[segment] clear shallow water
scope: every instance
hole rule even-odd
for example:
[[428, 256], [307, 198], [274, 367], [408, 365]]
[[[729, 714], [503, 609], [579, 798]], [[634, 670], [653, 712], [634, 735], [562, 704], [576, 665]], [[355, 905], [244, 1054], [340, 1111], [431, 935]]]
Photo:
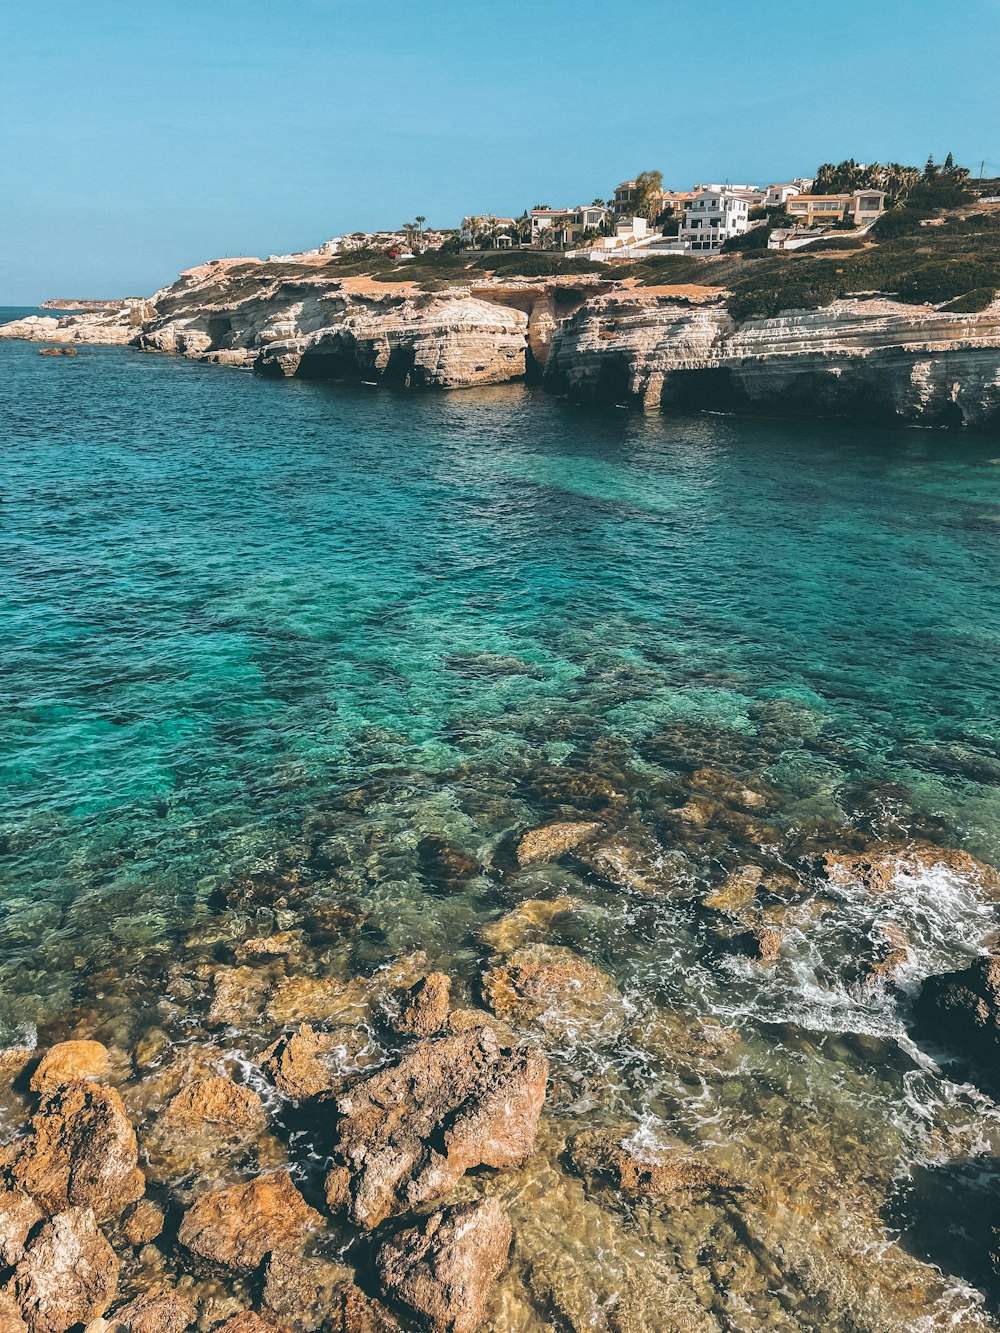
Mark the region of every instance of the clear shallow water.
[[[1000, 603], [994, 560], [1000, 531], [1000, 440], [702, 416], [676, 419], [577, 409], [522, 387], [418, 397], [274, 381], [116, 349], [82, 349], [75, 359], [40, 358], [36, 346], [0, 342], [0, 552], [1, 1028], [8, 1039], [107, 1004], [135, 1041], [171, 962], [256, 924], [219, 904], [234, 877], [300, 875], [320, 898], [361, 904], [364, 924], [342, 964], [362, 968], [419, 946], [474, 994], [484, 955], [475, 931], [524, 898], [570, 893], [582, 904], [562, 939], [611, 972], [630, 1007], [627, 1035], [609, 1043], [584, 1033], [557, 1049], [552, 1112], [565, 1127], [615, 1117], [681, 1135], [768, 1179], [790, 1254], [800, 1241], [789, 1226], [830, 1226], [822, 1202], [842, 1193], [852, 1215], [826, 1239], [835, 1264], [904, 1230], [886, 1271], [912, 1253], [978, 1282], [975, 1261], [930, 1229], [874, 1205], [919, 1171], [940, 1192], [940, 1163], [1000, 1146], [991, 1102], [942, 1076], [906, 1036], [907, 996], [926, 973], [959, 965], [995, 928], [994, 908], [946, 875], [906, 884], [888, 905], [844, 889], [824, 916], [789, 918], [780, 960], [768, 970], [708, 950], [697, 897], [726, 868], [761, 855], [746, 832], [685, 833], [672, 818], [692, 769], [707, 763], [781, 792], [770, 853], [784, 865], [855, 830], [922, 833], [1000, 861], [1000, 729], [996, 720]], [[573, 794], [576, 775], [624, 791], [631, 819], [686, 861], [690, 892], [653, 905], [561, 864], [512, 880], [498, 869], [509, 834], [552, 817], [594, 812], [594, 794]], [[651, 1038], [664, 1014], [713, 1017], [741, 1032], [742, 1052], [726, 1069], [683, 1068]], [[888, 919], [905, 926], [913, 951], [901, 994], [862, 994], [850, 965]], [[948, 1278], [893, 1313], [909, 1328], [971, 1318], [978, 1298]], [[441, 837], [478, 858], [480, 870], [457, 890], [434, 884], [420, 843]], [[814, 1274], [792, 1327], [819, 1327], [827, 1288]], [[760, 1305], [725, 1327], [779, 1327]], [[887, 1328], [883, 1307], [850, 1326]]]

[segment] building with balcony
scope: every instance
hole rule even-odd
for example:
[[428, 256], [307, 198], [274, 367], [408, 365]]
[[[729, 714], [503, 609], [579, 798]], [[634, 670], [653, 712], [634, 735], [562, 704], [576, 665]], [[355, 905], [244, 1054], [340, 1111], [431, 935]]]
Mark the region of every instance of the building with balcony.
[[681, 248], [697, 252], [718, 253], [724, 241], [746, 232], [749, 228], [749, 202], [738, 191], [722, 186], [702, 186], [687, 203], [678, 236]]

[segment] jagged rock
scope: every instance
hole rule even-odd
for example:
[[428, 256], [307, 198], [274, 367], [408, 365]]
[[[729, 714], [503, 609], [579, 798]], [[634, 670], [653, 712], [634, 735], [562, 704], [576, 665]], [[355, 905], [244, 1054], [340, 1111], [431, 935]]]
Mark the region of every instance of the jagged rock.
[[692, 796], [686, 803], [673, 811], [673, 817], [697, 828], [705, 827], [720, 815], [724, 807], [718, 802], [703, 796]]
[[134, 1204], [125, 1214], [122, 1224], [122, 1233], [130, 1245], [137, 1246], [147, 1244], [161, 1234], [164, 1223], [164, 1215], [162, 1209], [150, 1200], [144, 1199]]
[[284, 1333], [278, 1325], [254, 1312], [250, 1311], [244, 1311], [230, 1319], [216, 1329], [213, 1333]]
[[575, 1170], [590, 1184], [609, 1184], [631, 1198], [660, 1198], [678, 1191], [703, 1192], [740, 1189], [726, 1173], [715, 1170], [697, 1159], [682, 1144], [644, 1143], [636, 1142], [636, 1126], [625, 1126], [618, 1129], [584, 1131], [574, 1136], [569, 1145], [569, 1156]]
[[367, 1017], [371, 998], [370, 988], [360, 979], [345, 983], [333, 977], [288, 977], [278, 982], [268, 1000], [266, 1012], [271, 1022], [282, 1026], [309, 1021], [336, 1023], [364, 1022]]
[[390, 1013], [390, 1026], [401, 1035], [430, 1036], [440, 1031], [448, 1024], [451, 978], [444, 973], [434, 972], [419, 981], [398, 997], [398, 1007], [393, 1006], [395, 1011]]
[[930, 843], [918, 841], [906, 844], [874, 843], [861, 853], [827, 852], [822, 859], [825, 875], [835, 883], [859, 883], [871, 893], [889, 892], [897, 875], [916, 876], [927, 873], [937, 867], [942, 867], [958, 877], [970, 879], [981, 891], [991, 896], [1000, 895], [1000, 872], [959, 849], [940, 847]]
[[342, 1264], [316, 1257], [308, 1258], [295, 1251], [279, 1250], [271, 1255], [268, 1261], [261, 1304], [265, 1312], [281, 1325], [300, 1333], [309, 1333], [324, 1326], [330, 1311], [342, 1304], [342, 1288], [353, 1283], [353, 1272]]
[[44, 1215], [29, 1195], [18, 1187], [0, 1186], [0, 1269], [10, 1267], [17, 1263], [24, 1252], [27, 1237]]
[[602, 827], [598, 822], [584, 821], [569, 822], [564, 821], [544, 825], [523, 835], [518, 844], [516, 854], [518, 864], [522, 867], [541, 861], [557, 859], [599, 833]]
[[382, 1288], [391, 1299], [409, 1308], [432, 1333], [474, 1333], [482, 1321], [492, 1290], [507, 1266], [512, 1239], [512, 1226], [506, 1210], [493, 1198], [444, 1210], [394, 1235], [379, 1250], [375, 1265]]
[[102, 1043], [92, 1040], [71, 1040], [54, 1045], [42, 1058], [30, 1081], [32, 1091], [43, 1093], [57, 1090], [75, 1081], [83, 1079], [100, 1080], [108, 1075], [110, 1064], [110, 1053]]
[[924, 982], [915, 1005], [915, 1015], [920, 1023], [949, 1045], [970, 1056], [991, 1071], [1000, 1053], [1000, 952], [977, 957], [967, 968], [928, 977]]
[[596, 841], [589, 841], [576, 850], [574, 858], [599, 878], [619, 889], [652, 898], [661, 897], [687, 887], [688, 879], [684, 858], [677, 853], [667, 853], [646, 830], [627, 829], [610, 837]]
[[260, 1058], [261, 1068], [286, 1097], [300, 1100], [340, 1089], [345, 1084], [347, 1063], [355, 1060], [368, 1044], [367, 1034], [361, 1029], [342, 1027], [330, 1032], [319, 1032], [304, 1023], [296, 1032], [281, 1038], [265, 1051]]
[[235, 956], [241, 961], [250, 961], [261, 958], [266, 959], [284, 957], [302, 952], [306, 941], [305, 933], [300, 930], [287, 930], [263, 937], [257, 937], [245, 940], [235, 948]]
[[61, 1333], [79, 1323], [86, 1323], [104, 1313], [116, 1295], [119, 1270], [118, 1258], [97, 1226], [93, 1209], [75, 1207], [59, 1213], [47, 1221], [32, 1240], [15, 1269], [11, 1288], [30, 1333]]
[[95, 1083], [80, 1081], [44, 1096], [38, 1111], [31, 1119], [31, 1132], [24, 1150], [13, 1166], [12, 1177], [47, 1213], [55, 1213], [72, 1205], [92, 1208], [99, 1221], [111, 1219], [144, 1194], [145, 1179], [138, 1167], [138, 1148], [136, 1136], [119, 1094], [114, 1089]]
[[727, 803], [746, 810], [759, 811], [773, 808], [780, 801], [777, 793], [759, 786], [752, 786], [728, 773], [704, 766], [694, 771], [689, 779], [691, 787]]
[[196, 1129], [206, 1126], [218, 1126], [223, 1132], [238, 1137], [253, 1136], [262, 1132], [267, 1125], [267, 1114], [259, 1096], [249, 1088], [224, 1077], [212, 1077], [198, 1080], [178, 1092], [170, 1101], [159, 1117], [158, 1127], [161, 1132], [177, 1130], [182, 1131]]
[[530, 899], [526, 900], [494, 922], [483, 927], [479, 932], [479, 939], [495, 953], [507, 953], [529, 942], [536, 942], [553, 930], [559, 918], [582, 907], [581, 901], [566, 894], [550, 899]]
[[181, 1333], [196, 1321], [198, 1314], [197, 1308], [189, 1301], [176, 1293], [168, 1291], [160, 1291], [141, 1295], [113, 1312], [109, 1321], [115, 1333], [120, 1329], [125, 1333]]
[[756, 922], [744, 930], [720, 936], [720, 941], [728, 951], [745, 957], [767, 966], [776, 960], [780, 954], [783, 941], [783, 933], [779, 927], [763, 922]]
[[482, 1165], [498, 1168], [524, 1162], [533, 1147], [539, 1114], [544, 1100], [548, 1065], [544, 1057], [528, 1045], [503, 1046], [491, 1028], [483, 1027], [462, 1034], [420, 1041], [395, 1064], [367, 1077], [337, 1098], [335, 1164], [327, 1178], [327, 1199], [332, 1210], [346, 1213], [353, 1223], [369, 1228], [407, 1209], [438, 1200], [470, 1169]]
[[21, 1315], [19, 1307], [13, 1293], [8, 1287], [0, 1289], [0, 1333], [27, 1333], [27, 1325]]
[[428, 836], [421, 839], [417, 847], [418, 862], [426, 878], [433, 884], [449, 890], [458, 888], [470, 879], [480, 874], [482, 869], [476, 857], [457, 846], [437, 836]]
[[205, 1021], [209, 1027], [249, 1024], [258, 1018], [264, 1005], [270, 981], [265, 974], [250, 966], [219, 968], [213, 976], [213, 998]]
[[286, 1170], [257, 1178], [251, 1182], [204, 1194], [185, 1212], [178, 1233], [179, 1243], [197, 1254], [236, 1271], [250, 1272], [257, 1268], [267, 1255], [278, 1249], [290, 1247], [301, 1241], [311, 1229], [323, 1223], [320, 1215], [306, 1204]]
[[0, 1052], [0, 1084], [10, 1084], [17, 1078], [32, 1058], [34, 1053], [31, 1048], [22, 1046], [3, 1048]]
[[560, 946], [536, 944], [512, 952], [484, 975], [482, 985], [485, 1000], [497, 1017], [518, 1024], [535, 1024], [554, 1032], [582, 1032], [589, 1036], [611, 1034], [620, 1028], [624, 1015], [622, 1000], [617, 988], [609, 976], [574, 951]]
[[327, 1317], [327, 1327], [330, 1333], [404, 1333], [403, 1328], [395, 1318], [379, 1301], [363, 1292], [357, 1286], [349, 1285], [341, 1289], [339, 1300]]
[[737, 915], [752, 903], [764, 877], [764, 872], [761, 867], [753, 865], [743, 865], [729, 873], [721, 885], [701, 899], [703, 906], [711, 910]]

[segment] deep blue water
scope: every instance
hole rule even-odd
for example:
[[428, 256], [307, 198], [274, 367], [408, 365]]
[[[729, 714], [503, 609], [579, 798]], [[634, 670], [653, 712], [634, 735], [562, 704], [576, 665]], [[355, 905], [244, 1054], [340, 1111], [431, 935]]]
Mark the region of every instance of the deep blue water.
[[[473, 932], [506, 903], [490, 859], [510, 833], [573, 806], [550, 791], [577, 773], [628, 782], [639, 817], [671, 849], [662, 793], [700, 761], [768, 781], [783, 794], [773, 821], [784, 846], [888, 819], [1000, 860], [1000, 728], [998, 724], [1000, 441], [944, 433], [576, 408], [523, 386], [423, 396], [272, 380], [123, 349], [82, 348], [76, 358], [42, 358], [32, 344], [0, 341], [0, 919], [1, 1028], [16, 1036], [72, 1007], [128, 990], [149, 960], [211, 937], [219, 887], [236, 876], [321, 875], [366, 903], [371, 958], [419, 946], [461, 976], [479, 966]], [[766, 987], [744, 971], [705, 966], [677, 909], [639, 916], [582, 879], [571, 890], [590, 898], [585, 945], [639, 1006], [648, 998], [743, 1023], [769, 1073], [803, 1114], [803, 1134], [834, 1123], [846, 1142], [860, 1123], [890, 1167], [898, 1151], [919, 1159], [930, 1106], [955, 1114], [955, 1091], [903, 1059], [905, 1003], [859, 1000], [841, 977], [842, 954], [871, 926], [871, 906], [846, 903], [836, 926], [791, 934]], [[956, 964], [986, 938], [993, 912], [950, 885], [930, 881], [895, 900], [924, 973]], [[634, 1114], [705, 1116], [633, 1055], [616, 1067], [614, 1098]], [[488, 868], [461, 894], [429, 893], [417, 846], [430, 835], [464, 847]], [[735, 845], [683, 846], [697, 877], [742, 857]], [[825, 1045], [827, 1033], [867, 1033], [888, 1044], [874, 1083], [869, 1050]], [[775, 1023], [819, 1033], [809, 1053], [776, 1054]], [[568, 872], [552, 871], [533, 891], [563, 890]], [[759, 1094], [747, 1079], [740, 1117]]]

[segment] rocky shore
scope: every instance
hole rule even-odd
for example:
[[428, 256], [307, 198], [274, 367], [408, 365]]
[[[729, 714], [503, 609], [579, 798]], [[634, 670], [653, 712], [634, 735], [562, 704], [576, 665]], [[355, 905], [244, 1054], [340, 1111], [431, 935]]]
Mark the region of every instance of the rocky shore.
[[[559, 1327], [574, 1333], [829, 1327], [900, 1331], [947, 1305], [939, 1271], [890, 1243], [881, 1214], [885, 1164], [866, 1146], [846, 1168], [838, 1123], [807, 1148], [797, 1130], [762, 1106], [744, 1141], [670, 1133], [621, 1112], [618, 1068], [638, 1059], [689, 1088], [740, 1082], [744, 1037], [729, 1021], [660, 1006], [643, 1015], [588, 946], [587, 906], [566, 889], [572, 873], [602, 884], [634, 912], [694, 912], [709, 968], [740, 967], [761, 988], [787, 948], [857, 909], [875, 925], [843, 960], [847, 982], [862, 1001], [903, 996], [920, 946], [890, 914], [908, 886], [935, 876], [988, 905], [1000, 900], [1000, 873], [970, 855], [917, 835], [889, 837], [885, 827], [822, 842], [774, 826], [782, 794], [752, 775], [700, 764], [661, 810], [658, 833], [632, 809], [627, 778], [550, 769], [536, 775], [532, 792], [552, 813], [497, 844], [491, 866], [443, 838], [425, 837], [415, 851], [429, 883], [444, 897], [489, 874], [507, 899], [479, 931], [473, 971], [457, 955], [454, 975], [417, 951], [358, 970], [366, 929], [350, 899], [295, 871], [233, 881], [221, 887], [215, 913], [159, 971], [100, 975], [39, 1046], [0, 1051], [0, 1324], [6, 1333], [184, 1333], [475, 1333]], [[986, 954], [959, 971], [926, 979], [915, 1002], [915, 1031], [942, 1042], [987, 1087], [1000, 1049], [1000, 957]], [[356, 791], [314, 832], [327, 851], [376, 792]], [[972, 1151], [975, 1128], [941, 1125], [940, 1152]], [[881, 1250], [877, 1281], [859, 1259], [864, 1236]], [[840, 1238], [822, 1209], [834, 1189], [844, 1214]], [[694, 857], [707, 858], [709, 886], [691, 871]], [[592, 1063], [600, 1050], [617, 1050], [618, 1064]]]
[[531, 379], [583, 401], [635, 402], [651, 409], [703, 409], [854, 416], [913, 425], [987, 428], [1000, 421], [1000, 302], [972, 315], [904, 303], [875, 294], [837, 301], [821, 309], [788, 311], [775, 318], [733, 321], [724, 287], [619, 284], [604, 274], [536, 279], [508, 277], [422, 291], [416, 283], [336, 276], [331, 269], [221, 259], [188, 271], [147, 300], [127, 301], [122, 308], [55, 318], [35, 317], [0, 326], [0, 337], [30, 338], [57, 344], [119, 344], [254, 370], [258, 374], [449, 389]]

